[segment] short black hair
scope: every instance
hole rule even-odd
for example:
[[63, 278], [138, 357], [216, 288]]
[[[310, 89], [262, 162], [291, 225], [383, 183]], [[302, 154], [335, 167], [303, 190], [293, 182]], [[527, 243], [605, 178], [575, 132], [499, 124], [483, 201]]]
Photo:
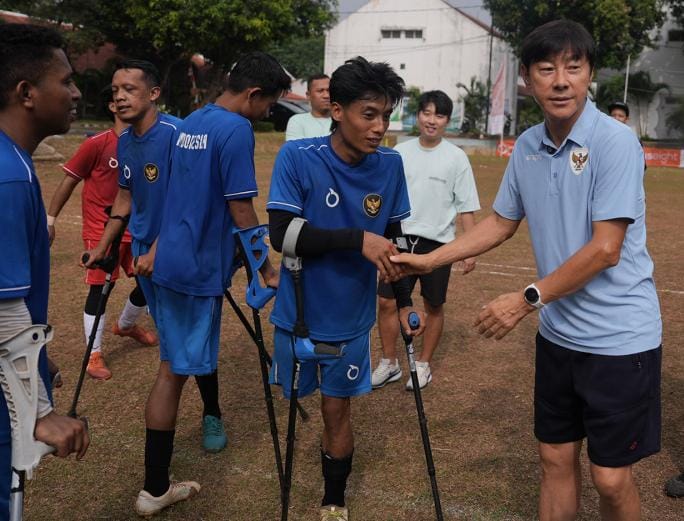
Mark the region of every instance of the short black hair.
[[65, 48], [64, 38], [55, 30], [47, 27], [25, 24], [19, 24], [1, 23], [0, 28], [0, 78], [0, 109], [4, 109], [9, 102], [9, 94], [20, 81], [28, 81], [33, 84], [39, 83], [50, 62], [54, 59], [54, 51]]
[[[332, 73], [330, 85], [330, 103], [337, 103], [342, 106], [347, 106], [357, 100], [379, 97], [385, 97], [394, 108], [403, 97], [405, 84], [403, 79], [397, 75], [389, 64], [382, 62], [369, 62], [361, 55], [347, 61]], [[337, 123], [334, 119], [331, 125], [331, 130], [336, 129]]]
[[272, 96], [280, 92], [286, 92], [290, 90], [291, 84], [291, 79], [282, 66], [273, 56], [267, 53], [255, 51], [245, 54], [239, 58], [229, 73], [227, 81], [227, 89], [234, 93], [240, 93], [250, 88], [257, 87], [261, 89], [263, 96]]
[[425, 110], [430, 103], [434, 103], [436, 114], [445, 116], [450, 119], [453, 111], [453, 102], [445, 92], [438, 90], [423, 92], [418, 101], [418, 112]]
[[626, 103], [619, 101], [614, 101], [608, 105], [608, 111], [609, 115], [614, 109], [619, 109], [623, 111], [624, 111], [626, 116], [629, 117], [629, 107]]
[[310, 91], [312, 83], [317, 80], [324, 79], [329, 79], [329, 76], [325, 74], [321, 73], [320, 74], [316, 74], [312, 75], [307, 78], [307, 91]]
[[156, 87], [161, 87], [161, 77], [158, 68], [152, 63], [146, 60], [132, 59], [126, 59], [116, 64], [114, 71], [115, 72], [122, 69], [138, 69], [142, 71], [144, 80], [146, 81], [151, 88]]
[[594, 40], [584, 26], [571, 20], [562, 19], [549, 22], [536, 28], [525, 37], [521, 45], [520, 55], [522, 64], [528, 69], [533, 64], [554, 57], [568, 50], [574, 59], [586, 58], [592, 70], [594, 69], [596, 50]]

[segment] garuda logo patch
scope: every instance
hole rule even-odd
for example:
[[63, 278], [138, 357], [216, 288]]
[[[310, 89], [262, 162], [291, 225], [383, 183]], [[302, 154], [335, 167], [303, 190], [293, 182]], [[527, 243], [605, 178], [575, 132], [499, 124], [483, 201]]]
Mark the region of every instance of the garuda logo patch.
[[589, 150], [585, 147], [581, 148], [575, 148], [571, 151], [570, 160], [570, 165], [572, 170], [575, 175], [580, 175], [585, 168], [589, 158]]
[[382, 197], [378, 194], [369, 194], [364, 197], [363, 203], [363, 208], [365, 213], [370, 217], [374, 218], [379, 214], [382, 204]]
[[159, 174], [159, 170], [156, 165], [151, 163], [147, 163], [144, 168], [144, 174], [146, 178], [149, 182], [155, 182], [158, 178]]

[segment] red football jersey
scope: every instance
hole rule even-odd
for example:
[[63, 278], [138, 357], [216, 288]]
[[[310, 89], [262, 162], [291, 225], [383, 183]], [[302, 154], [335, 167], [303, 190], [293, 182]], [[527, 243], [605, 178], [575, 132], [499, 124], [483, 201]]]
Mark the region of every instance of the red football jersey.
[[[116, 157], [118, 137], [112, 128], [86, 139], [71, 159], [62, 167], [66, 174], [84, 182], [82, 193], [82, 212], [83, 222], [82, 235], [84, 240], [100, 241], [107, 219], [105, 208], [113, 204], [119, 188], [118, 183], [119, 170]], [[123, 238], [123, 242], [131, 242], [130, 234], [126, 231]]]

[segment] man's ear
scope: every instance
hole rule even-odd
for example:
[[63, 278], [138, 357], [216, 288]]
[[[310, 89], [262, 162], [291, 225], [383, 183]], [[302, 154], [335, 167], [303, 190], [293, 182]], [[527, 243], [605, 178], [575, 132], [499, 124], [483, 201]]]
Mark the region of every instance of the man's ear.
[[344, 107], [338, 103], [334, 101], [331, 105], [331, 118], [337, 122], [338, 123], [340, 122], [343, 117], [344, 111]]
[[525, 85], [529, 87], [530, 83], [529, 72], [528, 68], [525, 65], [521, 64], [520, 67], [520, 74], [524, 81]]
[[247, 89], [247, 98], [249, 101], [253, 101], [256, 97], [261, 96], [263, 93], [263, 89], [260, 87], [251, 87]]
[[161, 92], [161, 88], [158, 86], [156, 86], [151, 88], [150, 93], [150, 100], [154, 102], [155, 102], [160, 98]]
[[14, 92], [17, 97], [22, 105], [28, 108], [32, 108], [34, 104], [33, 96], [33, 92], [34, 86], [30, 82], [26, 80], [22, 80], [15, 86]]

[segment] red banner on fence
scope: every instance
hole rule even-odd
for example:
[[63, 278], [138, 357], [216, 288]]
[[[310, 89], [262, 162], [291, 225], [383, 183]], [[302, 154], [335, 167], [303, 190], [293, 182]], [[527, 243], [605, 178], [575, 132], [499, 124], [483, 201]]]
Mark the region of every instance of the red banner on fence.
[[668, 149], [649, 147], [644, 147], [644, 152], [647, 166], [659, 166], [684, 168], [684, 151], [677, 149]]
[[496, 155], [502, 157], [510, 157], [515, 143], [515, 139], [506, 139], [501, 141], [497, 144]]

